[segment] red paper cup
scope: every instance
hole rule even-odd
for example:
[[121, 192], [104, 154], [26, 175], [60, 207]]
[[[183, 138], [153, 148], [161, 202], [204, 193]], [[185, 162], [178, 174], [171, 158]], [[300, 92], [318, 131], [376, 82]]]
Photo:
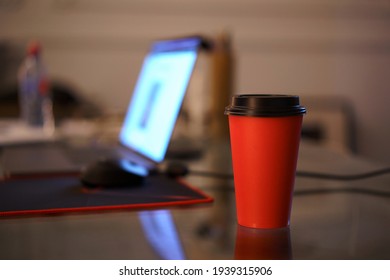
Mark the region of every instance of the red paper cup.
[[233, 97], [232, 104], [226, 108], [224, 113], [228, 115], [233, 166], [237, 215], [238, 223], [243, 226], [255, 228], [279, 228], [289, 226], [293, 192], [303, 114], [307, 113], [306, 109], [299, 105], [299, 97], [286, 95], [238, 95]]

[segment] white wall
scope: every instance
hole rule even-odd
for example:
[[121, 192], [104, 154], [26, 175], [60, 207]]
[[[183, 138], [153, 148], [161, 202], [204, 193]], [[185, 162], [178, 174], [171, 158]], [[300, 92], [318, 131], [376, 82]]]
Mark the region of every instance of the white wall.
[[127, 102], [148, 43], [156, 38], [198, 33], [213, 35], [227, 29], [232, 35], [237, 61], [236, 92], [290, 93], [313, 96], [320, 95], [338, 95], [351, 100], [357, 114], [357, 144], [358, 152], [373, 159], [390, 163], [390, 112], [388, 108], [390, 101], [390, 2], [385, 0], [257, 0], [193, 0], [189, 1], [169, 0], [160, 1], [156, 0], [56, 0], [0, 1], [0, 39], [8, 39], [17, 42], [25, 42], [31, 38], [39, 38], [46, 48], [45, 58], [53, 76], [71, 83], [87, 96], [110, 109], [123, 109]]

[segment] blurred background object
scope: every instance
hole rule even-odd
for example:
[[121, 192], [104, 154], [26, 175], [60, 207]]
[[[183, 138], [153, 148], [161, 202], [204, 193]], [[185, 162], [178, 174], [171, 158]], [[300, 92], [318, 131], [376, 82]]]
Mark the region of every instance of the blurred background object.
[[[0, 62], [2, 66], [0, 69], [0, 118], [17, 118], [21, 116], [21, 110], [19, 102], [20, 97], [18, 94], [18, 83], [17, 79], [19, 67], [23, 64], [23, 60], [25, 56], [25, 50], [26, 46], [21, 43], [17, 43], [0, 39]], [[62, 81], [56, 78], [51, 78], [49, 73], [49, 91], [52, 97], [54, 117], [58, 122], [66, 118], [91, 118], [101, 115], [101, 111], [96, 104], [91, 101], [87, 100], [88, 96], [84, 96], [73, 86], [71, 82]]]
[[356, 141], [356, 122], [357, 120], [354, 109], [351, 102], [343, 96], [330, 94], [326, 95], [319, 95], [303, 96], [301, 102], [310, 109], [310, 114], [305, 115], [304, 124], [302, 131], [302, 139], [305, 141], [310, 141], [318, 144], [325, 145], [341, 153], [351, 153], [355, 154], [357, 152]]
[[39, 129], [47, 135], [54, 135], [55, 131], [55, 125], [53, 111], [53, 104], [49, 77], [42, 53], [43, 53], [41, 44], [36, 41], [31, 41], [28, 45], [24, 59], [19, 68], [18, 75], [18, 95], [21, 120], [28, 126]]
[[[222, 30], [229, 30], [235, 55], [234, 84], [234, 93], [273, 93], [296, 94], [303, 96], [302, 102], [308, 109], [303, 132], [313, 141], [318, 140], [337, 149], [344, 149], [384, 163], [390, 163], [390, 129], [390, 111], [387, 107], [390, 102], [390, 32], [390, 3], [386, 1], [326, 0], [298, 0], [293, 2], [286, 0], [244, 0], [239, 2], [228, 0], [193, 0], [182, 4], [174, 0], [159, 1], [155, 0], [118, 1], [100, 0], [36, 0], [0, 1], [0, 115], [6, 115], [13, 107], [7, 103], [9, 93], [16, 84], [16, 70], [21, 61], [26, 43], [32, 39], [40, 40], [45, 49], [45, 59], [53, 80], [61, 84], [61, 89], [70, 89], [73, 93], [68, 101], [77, 103], [77, 112], [85, 114], [123, 112], [129, 100], [148, 44], [156, 38], [173, 37], [188, 34], [206, 34], [214, 37]], [[54, 95], [54, 109], [56, 114], [60, 114], [60, 110], [56, 108], [56, 98]], [[58, 101], [57, 104], [65, 105], [66, 101]], [[328, 100], [338, 100], [333, 104], [329, 104]], [[86, 108], [86, 104], [98, 105]]]

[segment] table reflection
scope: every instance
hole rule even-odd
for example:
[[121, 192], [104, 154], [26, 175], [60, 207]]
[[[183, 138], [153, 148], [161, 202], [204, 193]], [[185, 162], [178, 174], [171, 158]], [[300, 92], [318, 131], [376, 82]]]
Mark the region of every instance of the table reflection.
[[292, 259], [292, 249], [290, 235], [290, 228], [270, 229], [254, 229], [245, 227], [237, 225], [235, 249], [234, 257], [238, 260], [275, 260]]
[[181, 260], [186, 259], [184, 251], [180, 240], [170, 211], [166, 210], [158, 210], [156, 211], [143, 211], [138, 214], [139, 219], [147, 240], [152, 247], [156, 254], [163, 259], [170, 260]]

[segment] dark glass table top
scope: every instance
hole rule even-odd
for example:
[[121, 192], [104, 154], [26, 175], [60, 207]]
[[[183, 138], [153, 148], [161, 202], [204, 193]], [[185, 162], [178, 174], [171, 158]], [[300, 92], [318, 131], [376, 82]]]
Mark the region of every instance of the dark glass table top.
[[[326, 180], [316, 178], [296, 177], [290, 228], [267, 230], [255, 230], [237, 226], [235, 210], [234, 185], [231, 179], [188, 175], [185, 180], [212, 196], [215, 201], [211, 204], [138, 211], [114, 211], [11, 218], [0, 218], [0, 259], [211, 259], [390, 259], [390, 205], [389, 200], [390, 174], [354, 181]], [[302, 142], [298, 163], [298, 170], [342, 174], [357, 174], [383, 167], [358, 157], [333, 151], [321, 146]], [[210, 170], [227, 174], [231, 173], [230, 151], [228, 145], [210, 146], [210, 151], [202, 159], [189, 162], [190, 168], [196, 170]]]

